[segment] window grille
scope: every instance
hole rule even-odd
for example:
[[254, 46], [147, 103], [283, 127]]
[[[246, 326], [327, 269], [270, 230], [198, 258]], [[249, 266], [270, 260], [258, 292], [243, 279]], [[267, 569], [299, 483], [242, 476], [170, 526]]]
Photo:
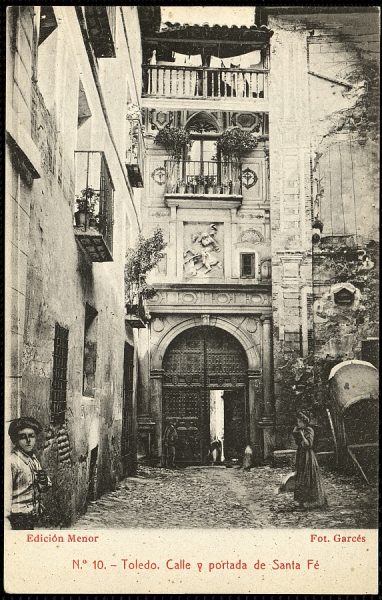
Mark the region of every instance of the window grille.
[[256, 255], [249, 253], [241, 253], [240, 257], [241, 277], [252, 278], [256, 278]]
[[65, 419], [65, 414], [67, 402], [67, 372], [68, 350], [68, 338], [69, 330], [56, 323], [55, 328], [55, 333], [53, 359], [53, 372], [51, 398], [51, 421], [55, 424], [62, 424]]

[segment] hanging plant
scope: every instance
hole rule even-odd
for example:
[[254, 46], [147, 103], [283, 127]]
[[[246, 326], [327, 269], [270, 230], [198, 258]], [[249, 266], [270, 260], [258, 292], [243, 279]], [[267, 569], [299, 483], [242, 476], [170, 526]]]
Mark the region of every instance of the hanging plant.
[[221, 153], [224, 159], [228, 161], [231, 160], [238, 161], [246, 154], [252, 151], [257, 147], [258, 141], [256, 136], [248, 132], [244, 131], [238, 127], [225, 130], [219, 137], [216, 144], [217, 148]]
[[170, 125], [167, 125], [159, 131], [155, 139], [155, 143], [164, 147], [171, 158], [177, 161], [181, 160], [185, 148], [191, 148], [192, 142], [188, 130], [182, 127], [174, 127]]
[[154, 297], [157, 290], [147, 285], [146, 278], [148, 274], [160, 261], [164, 256], [162, 251], [166, 246], [163, 236], [163, 231], [158, 227], [151, 237], [145, 238], [140, 235], [135, 248], [129, 249], [126, 255], [125, 270], [126, 303], [130, 310], [133, 306], [138, 305], [141, 299], [148, 299]]

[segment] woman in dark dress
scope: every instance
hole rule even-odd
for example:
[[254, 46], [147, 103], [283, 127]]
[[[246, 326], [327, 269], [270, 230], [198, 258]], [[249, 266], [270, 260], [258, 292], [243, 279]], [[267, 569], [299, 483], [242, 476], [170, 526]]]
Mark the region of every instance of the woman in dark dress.
[[294, 499], [298, 502], [301, 508], [314, 508], [327, 506], [327, 501], [321, 477], [318, 463], [313, 449], [314, 431], [309, 425], [309, 418], [304, 412], [299, 412], [297, 416], [297, 424], [293, 431], [293, 435], [297, 445], [295, 485]]

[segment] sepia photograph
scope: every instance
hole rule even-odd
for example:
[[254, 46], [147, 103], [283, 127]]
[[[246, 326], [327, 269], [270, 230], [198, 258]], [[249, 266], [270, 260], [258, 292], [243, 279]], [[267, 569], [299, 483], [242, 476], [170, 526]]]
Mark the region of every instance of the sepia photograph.
[[[5, 527], [11, 547], [56, 553], [54, 542], [92, 542], [93, 533], [112, 529], [134, 541], [144, 529], [148, 545], [162, 530], [187, 531], [197, 539], [200, 530], [219, 546], [219, 530], [266, 540], [299, 529], [310, 543], [327, 542], [331, 553], [344, 542], [356, 552], [378, 528], [379, 314], [379, 97], [380, 9], [376, 6], [41, 6], [17, 5], [3, 9], [6, 23], [5, 380]], [[165, 555], [167, 570], [188, 569], [180, 562]], [[276, 581], [272, 593], [289, 591]], [[376, 548], [368, 555], [377, 569]], [[9, 589], [20, 592], [20, 581]]]

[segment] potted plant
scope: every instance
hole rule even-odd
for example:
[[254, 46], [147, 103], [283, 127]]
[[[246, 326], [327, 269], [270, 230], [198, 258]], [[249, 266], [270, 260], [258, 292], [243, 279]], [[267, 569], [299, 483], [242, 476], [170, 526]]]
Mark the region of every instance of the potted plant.
[[196, 193], [199, 194], [204, 194], [205, 192], [206, 177], [203, 175], [198, 175], [195, 177], [196, 187]]
[[193, 178], [189, 178], [188, 176], [186, 184], [186, 193], [188, 194], [192, 194], [194, 190], [194, 187]]
[[213, 176], [206, 176], [206, 184], [207, 194], [212, 194], [216, 193], [214, 187], [215, 189], [215, 177]]
[[131, 315], [135, 315], [142, 320], [146, 312], [144, 305], [144, 300], [151, 298], [156, 294], [156, 290], [148, 285], [146, 279], [148, 274], [159, 262], [164, 256], [162, 251], [166, 246], [163, 237], [163, 231], [158, 227], [150, 238], [145, 238], [140, 235], [135, 248], [131, 248], [126, 254], [125, 273], [125, 289], [126, 293], [125, 300], [127, 313]]
[[99, 226], [99, 193], [91, 187], [81, 190], [81, 194], [76, 197], [77, 210], [74, 214], [76, 226], [95, 227]]
[[258, 141], [257, 137], [255, 135], [245, 131], [238, 127], [234, 127], [226, 130], [221, 134], [217, 140], [216, 146], [221, 153], [225, 161], [239, 162], [244, 155], [252, 151], [257, 147]]
[[155, 139], [155, 143], [164, 147], [169, 155], [175, 162], [179, 162], [182, 158], [185, 149], [191, 147], [192, 143], [188, 130], [182, 127], [174, 127], [170, 125], [167, 125], [161, 129], [160, 129]]
[[179, 178], [177, 182], [177, 193], [182, 194], [184, 194], [186, 190], [186, 185], [185, 181], [181, 178]]
[[167, 172], [168, 180], [171, 190], [174, 186], [174, 182], [176, 177], [176, 173], [179, 169], [179, 164], [183, 156], [185, 150], [191, 148], [192, 142], [188, 130], [182, 127], [176, 127], [169, 125], [167, 125], [159, 130], [154, 141], [157, 144], [163, 146], [166, 150], [172, 162], [171, 162]]

